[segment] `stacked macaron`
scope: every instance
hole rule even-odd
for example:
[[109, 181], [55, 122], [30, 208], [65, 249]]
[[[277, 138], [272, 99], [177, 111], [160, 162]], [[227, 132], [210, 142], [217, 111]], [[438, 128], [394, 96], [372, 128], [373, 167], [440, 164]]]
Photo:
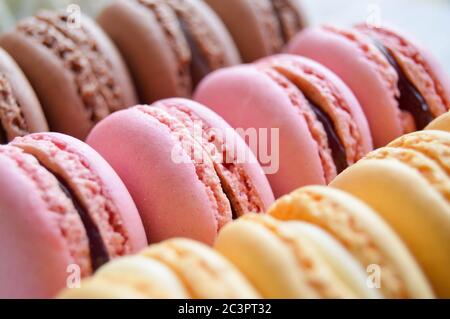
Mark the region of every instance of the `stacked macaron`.
[[240, 52], [244, 62], [251, 62], [269, 55], [280, 53], [285, 45], [302, 29], [308, 24], [301, 0], [204, 0], [220, 17], [228, 29], [234, 40]]
[[18, 136], [23, 136], [35, 132], [48, 131], [48, 126], [37, 98], [29, 83], [23, 73], [12, 59], [4, 50], [0, 49], [0, 144], [5, 144]]
[[[280, 158], [272, 159], [279, 165], [268, 177], [276, 197], [284, 195], [300, 186], [329, 183], [337, 174], [372, 150], [372, 139], [367, 121], [357, 100], [347, 86], [332, 72], [311, 60], [290, 55], [277, 55], [261, 60], [254, 64], [229, 68], [217, 71], [206, 78], [200, 85], [195, 94], [195, 99], [216, 111], [235, 128], [275, 131], [276, 137], [267, 141], [259, 140], [259, 146], [263, 145]], [[261, 154], [255, 149], [264, 167], [266, 154]]]
[[197, 83], [207, 74], [215, 69], [240, 63], [239, 54], [231, 37], [222, 22], [213, 11], [201, 0], [120, 0], [112, 3], [101, 12], [98, 18], [99, 23], [117, 46], [127, 62], [142, 102], [151, 103], [163, 98], [178, 97], [190, 97]]
[[127, 298], [136, 299], [150, 298], [159, 299], [166, 298], [173, 299], [178, 298], [185, 299], [190, 298], [205, 299], [209, 298], [230, 299], [244, 298], [249, 299], [261, 298], [258, 293], [244, 276], [228, 261], [222, 256], [206, 245], [186, 239], [172, 239], [159, 244], [153, 245], [142, 251], [139, 255], [123, 258], [108, 264], [101, 268], [94, 277], [83, 282], [78, 289], [66, 289], [58, 297], [72, 299], [83, 298], [100, 299], [98, 298], [119, 299]]
[[403, 34], [391, 28], [361, 24], [349, 29], [345, 29], [329, 26], [308, 29], [300, 33], [292, 40], [287, 49], [289, 53], [297, 54], [311, 58], [326, 66], [336, 73], [353, 91], [361, 104], [368, 119], [372, 131], [375, 147], [382, 147], [394, 139], [406, 133], [422, 129], [432, 120], [450, 109], [450, 82], [445, 73], [430, 53]]
[[150, 105], [142, 105], [115, 113], [104, 120], [95, 127], [87, 139], [88, 143], [102, 155], [113, 167], [127, 186], [139, 210], [147, 232], [147, 237], [151, 243], [174, 237], [186, 237], [212, 244], [219, 230], [232, 219], [251, 212], [264, 212], [273, 201], [272, 191], [264, 174], [253, 154], [238, 134], [219, 116], [202, 105], [186, 99], [167, 99]]
[[117, 175], [102, 157], [86, 144], [71, 137], [55, 133], [36, 133], [25, 137], [17, 138], [7, 146], [0, 146], [0, 279], [0, 298], [47, 298], [52, 297], [65, 286], [69, 270], [82, 277], [90, 276], [96, 269], [111, 259], [139, 251], [148, 244], [143, 226], [133, 200]]
[[378, 149], [337, 177], [330, 185], [349, 192], [364, 201], [381, 215], [399, 235], [411, 251], [430, 280], [437, 295], [446, 298], [450, 297], [450, 283], [446, 267], [450, 262], [450, 207], [449, 203], [450, 177], [450, 132], [428, 130], [406, 135], [392, 142], [385, 148]]
[[0, 37], [0, 44], [15, 60], [25, 74], [39, 99], [51, 130], [71, 135], [77, 138], [84, 139], [92, 128], [97, 122], [113, 112], [137, 104], [134, 89], [124, 63], [112, 43], [96, 24], [87, 17], [82, 16], [80, 21], [72, 21], [70, 13], [53, 11], [44, 11], [34, 16], [20, 21], [14, 30]]
[[151, 246], [136, 256], [115, 260], [100, 269], [94, 277], [83, 281], [78, 289], [64, 289], [59, 298], [283, 298], [434, 298], [434, 293], [426, 277], [408, 249], [390, 227], [368, 206], [355, 197], [339, 190], [322, 186], [314, 186], [300, 189], [279, 199], [269, 210], [270, 215], [248, 214], [225, 226], [220, 233], [214, 246], [214, 250], [196, 242], [182, 239], [173, 239]]

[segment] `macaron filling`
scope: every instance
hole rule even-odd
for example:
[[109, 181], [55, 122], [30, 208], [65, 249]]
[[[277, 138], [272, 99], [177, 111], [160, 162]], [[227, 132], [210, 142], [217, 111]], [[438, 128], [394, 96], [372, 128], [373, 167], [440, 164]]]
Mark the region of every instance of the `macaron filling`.
[[271, 2], [273, 10], [277, 19], [280, 29], [281, 37], [284, 43], [288, 43], [304, 25], [302, 18], [296, 8], [292, 6], [291, 0], [268, 0]]
[[54, 54], [74, 77], [74, 81], [79, 95], [84, 105], [88, 117], [94, 124], [105, 117], [115, 110], [120, 109], [123, 105], [122, 93], [113, 76], [111, 70], [111, 63], [101, 52], [95, 39], [85, 27], [74, 28], [70, 27], [69, 17], [66, 13], [49, 12], [45, 11], [35, 16], [22, 21], [17, 26], [17, 31], [39, 43], [54, 53]]
[[337, 174], [338, 174], [345, 170], [349, 165], [347, 161], [347, 156], [343, 145], [338, 135], [335, 127], [333, 122], [327, 113], [325, 112], [318, 106], [310, 100], [308, 100], [309, 105], [315, 114], [318, 121], [320, 121], [327, 135], [328, 143], [331, 150], [333, 159], [336, 169]]
[[5, 144], [9, 141], [18, 136], [23, 136], [29, 133], [27, 125], [23, 115], [21, 109], [19, 102], [15, 98], [12, 89], [9, 82], [3, 74], [0, 74], [0, 144]]
[[[175, 103], [171, 105], [161, 103], [157, 106], [166, 110], [186, 126], [200, 144], [202, 144], [204, 149], [209, 155], [214, 164], [215, 170], [220, 180], [224, 192], [230, 202], [234, 219], [251, 212], [262, 213], [265, 209], [260, 196], [253, 182], [240, 163], [236, 163], [236, 157], [227, 156], [235, 150], [227, 150], [225, 142], [223, 138], [223, 133], [216, 128], [212, 127], [192, 111], [187, 108]], [[198, 136], [194, 133], [200, 128], [202, 132], [201, 136]]]
[[416, 130], [423, 130], [434, 118], [434, 117], [425, 99], [412, 82], [408, 78], [399, 64], [388, 48], [382, 44], [379, 40], [372, 38], [372, 40], [375, 45], [381, 52], [396, 71], [398, 75], [398, 87], [399, 93], [396, 97], [397, 102], [400, 109], [407, 112], [412, 115], [415, 124]]
[[[98, 228], [93, 220], [83, 205], [78, 199], [76, 195], [73, 190], [71, 190], [69, 185], [65, 182], [63, 178], [49, 171], [49, 173], [55, 176], [59, 183], [59, 186], [61, 190], [73, 204], [77, 212], [80, 217], [87, 235], [89, 244], [89, 250], [92, 268], [94, 272], [103, 265], [107, 263], [110, 259], [109, 255]], [[46, 167], [41, 164], [41, 166]]]
[[73, 201], [85, 225], [87, 234], [89, 235], [93, 266], [98, 267], [110, 259], [131, 253], [131, 246], [128, 235], [117, 207], [111, 198], [107, 189], [98, 175], [93, 171], [88, 160], [67, 143], [51, 136], [35, 134], [13, 140], [12, 145], [21, 148], [24, 152], [33, 156], [60, 182], [60, 187]]

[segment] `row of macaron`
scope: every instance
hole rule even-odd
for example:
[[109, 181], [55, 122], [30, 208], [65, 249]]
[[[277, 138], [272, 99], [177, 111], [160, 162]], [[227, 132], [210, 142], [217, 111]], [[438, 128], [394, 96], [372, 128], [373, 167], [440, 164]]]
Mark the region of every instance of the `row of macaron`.
[[171, 239], [150, 246], [136, 255], [117, 259], [101, 267], [94, 276], [84, 280], [75, 288], [66, 288], [59, 294], [59, 298], [311, 298], [448, 298], [450, 291], [450, 285], [445, 267], [450, 263], [450, 227], [448, 193], [450, 182], [448, 167], [450, 150], [450, 113], [446, 116], [431, 125], [430, 129], [445, 129], [446, 131], [430, 130], [408, 134], [373, 152], [339, 176], [330, 186], [309, 186], [298, 189], [278, 199], [268, 210], [267, 214], [247, 214], [223, 227], [212, 247], [187, 239]]
[[[119, 0], [111, 3], [97, 17], [98, 24], [84, 15], [78, 22], [69, 13], [46, 11], [20, 21], [15, 29], [1, 37], [0, 44], [13, 58], [28, 79], [29, 84], [13, 62], [1, 51], [0, 64], [2, 98], [0, 138], [4, 141], [11, 140], [15, 136], [48, 129], [84, 139], [95, 124], [114, 111], [141, 103], [152, 103], [160, 99], [174, 97], [191, 97], [198, 84], [202, 83], [194, 96], [215, 110], [234, 126], [240, 124], [243, 129], [253, 123], [244, 116], [242, 122], [227, 118], [223, 104], [232, 111], [241, 109], [244, 100], [253, 106], [253, 90], [260, 91], [259, 80], [247, 79], [234, 85], [254, 89], [244, 93], [222, 81], [245, 77], [246, 73], [237, 68], [230, 68], [223, 72], [216, 72], [204, 82], [200, 81], [212, 71], [244, 62], [251, 62], [282, 51], [304, 56], [317, 61], [339, 76], [355, 96], [367, 120], [374, 146], [381, 147], [404, 133], [422, 129], [433, 119], [450, 108], [450, 83], [445, 73], [429, 52], [401, 33], [386, 27], [362, 25], [347, 29], [328, 26], [302, 29], [307, 25], [299, 1], [239, 0], [226, 1], [214, 0]], [[328, 108], [323, 105], [324, 93], [310, 87], [311, 77], [306, 82], [294, 79], [285, 71], [276, 69], [276, 83], [285, 86], [285, 81], [291, 82], [290, 91], [300, 90], [307, 100], [320, 108], [318, 117], [324, 121], [335, 120]], [[224, 98], [232, 95], [242, 97], [239, 102]], [[342, 149], [347, 146], [344, 141], [333, 147]], [[341, 113], [348, 113], [350, 107], [343, 105]], [[271, 89], [263, 99], [276, 95]], [[205, 99], [205, 90], [215, 97]], [[333, 175], [333, 168], [327, 168], [329, 175]], [[333, 97], [339, 102], [342, 97], [338, 95]]]
[[243, 61], [250, 61], [279, 51], [286, 41], [282, 35], [293, 34], [304, 26], [302, 10], [298, 1], [246, 0], [242, 1], [164, 0], [118, 0], [107, 5], [95, 21], [84, 15], [80, 16], [72, 12], [54, 11], [42, 11], [33, 16], [19, 21], [14, 29], [1, 36], [0, 44], [15, 61], [17, 65], [4, 52], [0, 52], [0, 66], [2, 98], [0, 139], [2, 143], [20, 135], [49, 130], [64, 133], [84, 140], [95, 123], [115, 111], [141, 103], [151, 103], [163, 98], [178, 97], [190, 97], [196, 85], [208, 73], [219, 68], [239, 64]]
[[[126, 165], [118, 173], [90, 146], [72, 137], [56, 133], [37, 133], [16, 139], [7, 146], [0, 146], [0, 217], [1, 297], [53, 297], [73, 279], [90, 277], [104, 266], [112, 260], [139, 252], [145, 247], [168, 239], [184, 237], [218, 247], [225, 237], [231, 244], [223, 246], [224, 253], [247, 278], [258, 295], [269, 297], [433, 297], [448, 297], [450, 286], [445, 266], [450, 262], [450, 227], [448, 195], [449, 183], [448, 159], [450, 140], [450, 112], [439, 118], [429, 126], [430, 130], [408, 134], [371, 153], [338, 176], [330, 185], [349, 193], [338, 192], [324, 186], [307, 187], [285, 196], [274, 203], [268, 184], [257, 163], [233, 164], [219, 178], [205, 163], [216, 158], [208, 154], [202, 162], [190, 160], [184, 164], [169, 164], [168, 149], [164, 149], [153, 140], [176, 142], [169, 136], [176, 133], [190, 148], [197, 149], [203, 142], [190, 140], [176, 116], [186, 110], [211, 124], [214, 118], [211, 111], [191, 101], [176, 99], [162, 101], [152, 106], [140, 106], [117, 113], [119, 118], [126, 115], [122, 125], [137, 124], [143, 143], [141, 152], [120, 149], [116, 152], [128, 156], [111, 165], [131, 160], [134, 166]], [[310, 266], [310, 256], [304, 256], [294, 242], [308, 240], [308, 226], [294, 226], [287, 236], [261, 214], [267, 212], [282, 220], [297, 219], [320, 227], [338, 240], [344, 249], [317, 230], [311, 230], [316, 241], [319, 266], [317, 275]], [[124, 289], [105, 289], [94, 280], [93, 287], [97, 297], [128, 296], [166, 297], [175, 296], [134, 290], [160, 279], [149, 268], [150, 279], [142, 279], [140, 272], [118, 273], [125, 282], [112, 278], [113, 285]], [[177, 248], [161, 248], [162, 254], [167, 253], [172, 267], [183, 267], [179, 258], [187, 258], [192, 279], [200, 285], [209, 285], [210, 280], [199, 280], [204, 275], [221, 273], [197, 267], [198, 260]], [[287, 246], [283, 249], [257, 239], [258, 234], [239, 226], [247, 221], [262, 225]], [[361, 289], [367, 282], [362, 275], [354, 276], [355, 263], [348, 253], [360, 263], [359, 268], [380, 270], [373, 285], [382, 290]], [[236, 297], [245, 295], [207, 295], [206, 291], [221, 291], [221, 286], [205, 288], [205, 295], [193, 293], [192, 288], [184, 287], [194, 297]], [[279, 250], [286, 254], [286, 248], [293, 249], [297, 260], [274, 257], [273, 253]], [[323, 280], [337, 277], [341, 288], [328, 290], [323, 285]], [[87, 290], [69, 289], [68, 296], [91, 297], [89, 283]], [[259, 209], [251, 205], [250, 199], [267, 191]], [[159, 119], [171, 120], [176, 131], [165, 130]], [[230, 185], [221, 196], [210, 193], [221, 189], [222, 185]], [[241, 174], [248, 174], [243, 187], [232, 183], [242, 181]], [[252, 181], [254, 189], [249, 196], [244, 192]], [[231, 207], [227, 215], [218, 208]], [[236, 215], [240, 206], [249, 209]], [[239, 237], [229, 229], [238, 228]], [[216, 139], [220, 141], [220, 131], [216, 130]], [[242, 140], [236, 139], [242, 147], [246, 147]], [[290, 234], [298, 239], [288, 241]], [[201, 171], [206, 178], [195, 175]], [[234, 179], [233, 172], [240, 172]], [[305, 277], [309, 270], [312, 277]], [[217, 201], [223, 199], [221, 207]]]

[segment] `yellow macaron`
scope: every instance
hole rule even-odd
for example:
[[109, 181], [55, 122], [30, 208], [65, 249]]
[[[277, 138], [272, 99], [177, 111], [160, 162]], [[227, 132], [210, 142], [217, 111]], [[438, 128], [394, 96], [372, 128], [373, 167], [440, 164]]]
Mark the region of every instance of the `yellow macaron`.
[[251, 299], [260, 298], [259, 294], [236, 268], [222, 256], [211, 248], [201, 243], [186, 239], [173, 239], [152, 246], [142, 251], [139, 255], [125, 257], [114, 260], [100, 268], [92, 278], [83, 281], [80, 288], [65, 289], [58, 298], [80, 299], [78, 298], [101, 299], [119, 298], [124, 299], [130, 298], [175, 299], [199, 298], [203, 299], [220, 298], [227, 299], [246, 298]]
[[380, 298], [380, 294], [366, 285], [366, 272], [361, 266], [340, 244], [324, 231], [313, 225], [300, 222], [281, 222], [269, 216], [249, 214], [225, 226], [217, 238], [215, 248], [232, 262], [251, 282], [265, 298]]
[[347, 191], [364, 201], [370, 206], [393, 228], [408, 247], [428, 277], [438, 297], [450, 297], [450, 279], [447, 268], [450, 262], [450, 133], [439, 131], [423, 131], [403, 136], [384, 148], [372, 152], [367, 157], [345, 171], [332, 182], [331, 186]]
[[425, 129], [426, 130], [438, 130], [450, 132], [450, 112], [448, 112], [444, 114], [437, 118], [428, 125]]
[[321, 186], [309, 186], [297, 190], [281, 198], [269, 208], [269, 214], [281, 220], [299, 220], [313, 224], [328, 232], [346, 248], [363, 266], [365, 270], [380, 269], [380, 291], [386, 298], [432, 298], [433, 294], [427, 280], [419, 266], [403, 243], [394, 232], [372, 209], [356, 198], [340, 190]]

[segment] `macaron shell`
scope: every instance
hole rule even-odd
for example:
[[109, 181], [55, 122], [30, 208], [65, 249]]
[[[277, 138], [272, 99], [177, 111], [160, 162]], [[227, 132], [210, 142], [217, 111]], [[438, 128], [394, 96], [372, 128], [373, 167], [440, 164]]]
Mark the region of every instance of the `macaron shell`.
[[164, 299], [188, 299], [189, 295], [178, 276], [169, 268], [163, 264], [155, 260], [137, 255], [135, 256], [121, 258], [105, 265], [99, 269], [95, 275], [95, 278], [99, 278], [112, 283], [118, 283], [132, 287], [144, 294], [147, 298]]
[[450, 132], [450, 112], [448, 112], [444, 114], [437, 118], [426, 127], [425, 130], [439, 130], [443, 131]]
[[[125, 60], [132, 75], [141, 101], [149, 103], [159, 99], [173, 96], [186, 97], [190, 95], [190, 87], [180, 86], [178, 70], [179, 62], [163, 29], [152, 11], [134, 1], [119, 0], [112, 3], [105, 8], [97, 18], [98, 22], [118, 47]], [[183, 40], [181, 44], [187, 50], [187, 43]], [[173, 24], [178, 23], [173, 15]], [[171, 41], [177, 41], [176, 37]]]
[[[226, 149], [234, 150], [237, 155], [245, 155], [245, 162], [239, 162], [244, 168], [245, 172], [248, 174], [256, 189], [266, 209], [273, 203], [274, 199], [273, 193], [268, 181], [262, 169], [252, 151], [248, 147], [243, 139], [236, 133], [235, 133], [233, 128], [216, 113], [204, 106], [198, 103], [184, 99], [175, 99], [177, 98], [168, 100], [174, 104], [178, 103], [191, 110], [211, 127], [219, 130], [225, 134], [226, 142]], [[164, 104], [164, 100], [158, 103]]]
[[361, 104], [369, 123], [375, 147], [381, 147], [404, 133], [397, 101], [394, 96], [395, 92], [381, 75], [377, 65], [367, 57], [366, 53], [361, 49], [357, 43], [337, 33], [329, 31], [323, 28], [310, 28], [299, 33], [291, 42], [288, 47], [287, 52], [304, 56], [313, 59], [329, 68], [343, 80], [353, 92]]
[[219, 235], [215, 245], [216, 249], [230, 260], [252, 283], [265, 298], [330, 298], [355, 297], [354, 293], [340, 280], [326, 262], [321, 254], [312, 243], [282, 223], [271, 218], [263, 216], [249, 215], [225, 226]]
[[[0, 271], [1, 277], [0, 298], [53, 298], [65, 284], [69, 274], [66, 270], [69, 265], [75, 262], [69, 252], [69, 246], [58, 225], [58, 220], [48, 212], [47, 204], [41, 196], [41, 192], [28, 176], [14, 168], [15, 166], [13, 162], [2, 157], [0, 161], [0, 187], [1, 191], [0, 198], [0, 241], [1, 245], [0, 254]], [[52, 198], [50, 192], [47, 197]]]
[[48, 131], [48, 126], [40, 104], [31, 86], [23, 73], [18, 66], [9, 55], [4, 50], [0, 48], [0, 74], [4, 75], [11, 86], [14, 96], [20, 105], [20, 109], [23, 114], [29, 132], [43, 132]]
[[[224, 22], [234, 39], [239, 49], [244, 62], [251, 62], [262, 57], [275, 53], [282, 47], [283, 43], [280, 35], [278, 32], [278, 27], [277, 22], [273, 15], [270, 1], [264, 0], [259, 1], [249, 0], [229, 0], [225, 1], [219, 0], [206, 0], [206, 3], [211, 6]], [[245, 27], [242, 27], [242, 21], [245, 21]]]
[[116, 111], [136, 105], [138, 101], [134, 86], [131, 77], [124, 61], [118, 50], [109, 37], [104, 32], [96, 22], [82, 15], [81, 18], [83, 27], [96, 39], [96, 43], [102, 55], [108, 59], [111, 70], [114, 75], [114, 79], [118, 84], [122, 97], [122, 104], [119, 108], [111, 111]]
[[450, 261], [450, 236], [450, 221], [448, 217], [450, 213], [449, 205], [441, 195], [415, 170], [401, 163], [391, 160], [364, 160], [345, 171], [332, 182], [331, 186], [347, 191], [364, 201], [376, 211], [397, 233], [405, 243], [416, 258], [430, 280], [438, 297], [448, 297], [450, 293], [450, 281], [446, 279], [446, 266]]
[[211, 248], [200, 243], [184, 239], [172, 239], [160, 244], [154, 245], [141, 252], [141, 255], [157, 260], [169, 267], [176, 272], [193, 298], [200, 299], [254, 299], [259, 298], [259, 295], [242, 274], [226, 259]]
[[325, 176], [319, 156], [317, 146], [312, 138], [304, 118], [298, 114], [298, 110], [292, 105], [284, 90], [266, 75], [251, 66], [240, 66], [214, 72], [203, 81], [198, 88], [195, 95], [196, 100], [209, 107], [225, 119], [232, 127], [251, 132], [255, 130], [257, 134], [265, 131], [270, 139], [258, 142], [272, 147], [272, 153], [271, 163], [267, 161], [267, 154], [258, 155], [258, 150], [250, 144], [251, 149], [257, 156], [271, 184], [275, 197], [281, 196], [303, 185], [316, 184], [325, 184]]
[[[172, 136], [168, 128], [135, 108], [115, 113], [97, 125], [88, 138], [88, 143], [105, 158], [123, 180], [135, 202], [139, 211], [147, 233], [148, 242], [152, 243], [173, 237], [187, 237], [212, 244], [216, 236], [217, 225], [212, 204], [205, 191], [205, 187], [200, 181], [191, 160], [183, 151]], [[172, 154], [177, 154], [183, 164], [177, 163], [172, 160]]]
[[412, 255], [397, 235], [374, 210], [351, 195], [336, 189], [318, 186], [309, 186], [297, 190], [290, 194], [278, 200], [269, 210], [269, 214], [282, 220], [301, 220], [318, 226], [327, 231], [342, 244], [362, 263], [365, 268], [377, 263], [380, 267], [383, 275], [381, 279], [381, 290], [387, 298], [430, 298], [434, 296], [428, 281]]

